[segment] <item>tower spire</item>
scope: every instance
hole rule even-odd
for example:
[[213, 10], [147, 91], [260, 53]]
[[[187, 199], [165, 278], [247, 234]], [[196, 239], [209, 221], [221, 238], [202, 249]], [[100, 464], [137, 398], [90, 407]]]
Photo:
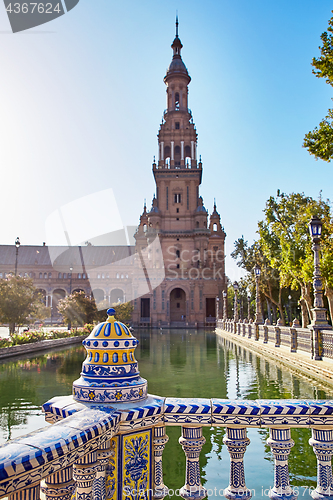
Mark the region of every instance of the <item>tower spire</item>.
[[176, 17], [176, 38], [178, 38], [178, 28], [179, 24], [178, 19], [178, 12], [177, 10]]

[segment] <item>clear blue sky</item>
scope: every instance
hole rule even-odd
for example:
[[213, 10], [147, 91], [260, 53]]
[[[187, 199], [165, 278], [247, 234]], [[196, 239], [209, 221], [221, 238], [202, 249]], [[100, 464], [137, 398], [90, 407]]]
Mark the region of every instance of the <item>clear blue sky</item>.
[[[332, 198], [332, 165], [312, 158], [302, 147], [303, 136], [322, 119], [331, 103], [332, 89], [311, 74], [311, 58], [319, 54], [320, 34], [326, 30], [333, 3], [327, 0], [282, 0], [275, 2], [264, 0], [199, 0], [143, 0], [81, 0], [71, 12], [52, 22], [26, 32], [11, 34], [5, 10], [0, 4], [0, 86], [1, 244], [12, 244], [18, 235], [22, 244], [41, 244], [46, 239], [44, 228], [47, 217], [60, 206], [108, 188], [113, 189], [124, 224], [137, 224], [146, 197], [149, 207], [155, 187], [150, 165], [157, 154], [157, 133], [166, 102], [163, 78], [172, 56], [175, 14], [178, 8], [183, 59], [191, 76], [189, 103], [199, 135], [198, 153], [202, 155], [204, 171], [201, 193], [210, 212], [215, 198], [227, 236], [227, 253], [232, 252], [234, 240], [242, 235], [252, 242], [267, 199], [279, 189], [285, 192], [301, 191], [316, 198], [322, 189], [324, 198]], [[107, 214], [109, 219], [108, 200], [101, 196], [100, 202], [92, 207], [98, 217]], [[231, 265], [227, 271], [231, 278], [237, 277]]]

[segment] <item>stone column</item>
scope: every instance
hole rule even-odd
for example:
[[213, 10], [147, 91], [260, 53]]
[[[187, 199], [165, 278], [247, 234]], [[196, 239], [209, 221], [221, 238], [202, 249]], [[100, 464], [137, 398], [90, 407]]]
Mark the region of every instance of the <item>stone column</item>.
[[275, 347], [280, 347], [281, 343], [281, 331], [280, 327], [282, 323], [281, 319], [279, 318], [277, 321], [275, 328]]
[[38, 482], [37, 484], [31, 485], [31, 486], [8, 495], [8, 500], [40, 500], [40, 483]]
[[322, 499], [333, 500], [333, 487], [332, 468], [331, 461], [333, 453], [333, 428], [312, 428], [312, 437], [308, 442], [312, 446], [317, 458], [317, 485], [315, 490], [310, 495], [316, 500]]
[[76, 482], [76, 488], [74, 496], [75, 500], [93, 500], [93, 483], [96, 476], [96, 471], [98, 467], [97, 458], [97, 453], [93, 452], [86, 455], [78, 460], [73, 466], [73, 477]]
[[207, 491], [201, 484], [201, 480], [199, 458], [202, 447], [206, 441], [202, 434], [202, 427], [182, 427], [182, 436], [178, 439], [186, 455], [186, 481], [184, 486], [180, 490], [180, 496], [185, 499], [194, 499], [199, 500], [205, 498], [207, 495]]
[[250, 490], [246, 486], [245, 481], [244, 466], [243, 459], [246, 449], [250, 442], [249, 438], [247, 438], [247, 428], [231, 428], [227, 427], [226, 431], [227, 433], [223, 440], [227, 447], [230, 455], [230, 477], [229, 486], [225, 489], [223, 493], [226, 498], [232, 500], [243, 500], [251, 498], [252, 495]]
[[298, 493], [294, 493], [290, 485], [288, 463], [288, 459], [291, 449], [294, 445], [294, 442], [291, 438], [290, 428], [270, 428], [270, 436], [267, 440], [267, 444], [271, 447], [272, 452], [274, 456], [274, 486], [269, 493], [269, 497], [273, 500], [296, 500]]
[[268, 326], [271, 324], [269, 319], [268, 318], [265, 320], [264, 327], [264, 336], [263, 343], [268, 343]]
[[48, 476], [41, 484], [41, 490], [45, 495], [45, 500], [70, 500], [74, 491], [75, 487], [75, 483], [73, 479], [73, 469], [71, 465], [54, 473]]
[[153, 433], [154, 467], [154, 498], [163, 499], [169, 492], [168, 488], [164, 485], [163, 478], [163, 473], [162, 456], [165, 446], [169, 439], [169, 438], [166, 434], [165, 426], [158, 426], [153, 429], [154, 435]]

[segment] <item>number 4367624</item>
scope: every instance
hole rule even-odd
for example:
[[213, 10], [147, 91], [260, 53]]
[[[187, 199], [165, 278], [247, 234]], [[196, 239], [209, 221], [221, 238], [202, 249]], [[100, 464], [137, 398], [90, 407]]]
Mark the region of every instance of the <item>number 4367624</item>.
[[59, 14], [63, 11], [62, 10], [59, 3], [54, 6], [50, 3], [22, 3], [24, 4], [16, 3], [9, 3], [6, 9], [8, 13], [21, 13], [25, 14], [30, 13], [37, 13], [41, 14], [45, 13], [47, 14], [51, 14], [55, 12]]

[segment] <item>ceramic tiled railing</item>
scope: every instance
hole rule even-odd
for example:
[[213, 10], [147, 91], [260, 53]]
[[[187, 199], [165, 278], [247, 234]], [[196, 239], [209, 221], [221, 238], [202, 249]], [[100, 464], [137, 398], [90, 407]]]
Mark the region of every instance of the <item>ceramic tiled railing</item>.
[[[245, 319], [235, 323], [232, 319], [218, 320], [217, 327], [230, 333], [240, 336], [246, 337], [260, 342], [273, 344], [277, 347], [284, 346], [290, 349], [291, 352], [303, 351], [309, 353], [313, 356], [315, 349], [315, 339], [312, 330], [308, 328], [301, 328], [297, 320], [294, 321], [291, 327], [281, 325], [279, 319], [276, 325], [271, 325], [267, 319], [263, 325], [258, 325]], [[319, 333], [319, 356], [333, 359], [333, 330], [321, 330]]]
[[0, 448], [0, 498], [8, 496], [9, 500], [38, 500], [41, 489], [47, 500], [53, 499], [100, 500], [115, 498], [106, 485], [106, 470], [110, 461], [116, 452], [111, 443], [115, 436], [124, 435], [129, 432], [149, 430], [151, 437], [152, 477], [152, 494], [146, 497], [164, 498], [169, 492], [163, 483], [162, 456], [167, 439], [166, 426], [182, 426], [182, 434], [179, 441], [186, 455], [186, 472], [185, 483], [179, 494], [186, 499], [202, 499], [207, 493], [200, 480], [199, 454], [205, 441], [202, 432], [203, 426], [222, 426], [226, 428], [224, 440], [230, 455], [230, 483], [224, 490], [224, 496], [229, 499], [241, 499], [250, 498], [252, 492], [246, 487], [243, 458], [250, 441], [247, 437], [247, 427], [267, 427], [270, 433], [267, 443], [271, 448], [275, 462], [274, 485], [269, 498], [290, 499], [296, 498], [289, 483], [288, 456], [294, 443], [290, 435], [290, 428], [295, 427], [312, 428], [311, 442], [318, 461], [317, 488], [313, 494], [314, 498], [333, 499], [333, 486], [331, 460], [333, 453], [333, 401], [287, 400], [276, 400], [234, 401], [219, 399], [181, 399], [150, 396], [143, 402], [126, 408], [126, 403], [115, 408], [78, 403], [70, 396], [54, 398], [43, 406], [47, 421], [53, 425], [7, 443]]

